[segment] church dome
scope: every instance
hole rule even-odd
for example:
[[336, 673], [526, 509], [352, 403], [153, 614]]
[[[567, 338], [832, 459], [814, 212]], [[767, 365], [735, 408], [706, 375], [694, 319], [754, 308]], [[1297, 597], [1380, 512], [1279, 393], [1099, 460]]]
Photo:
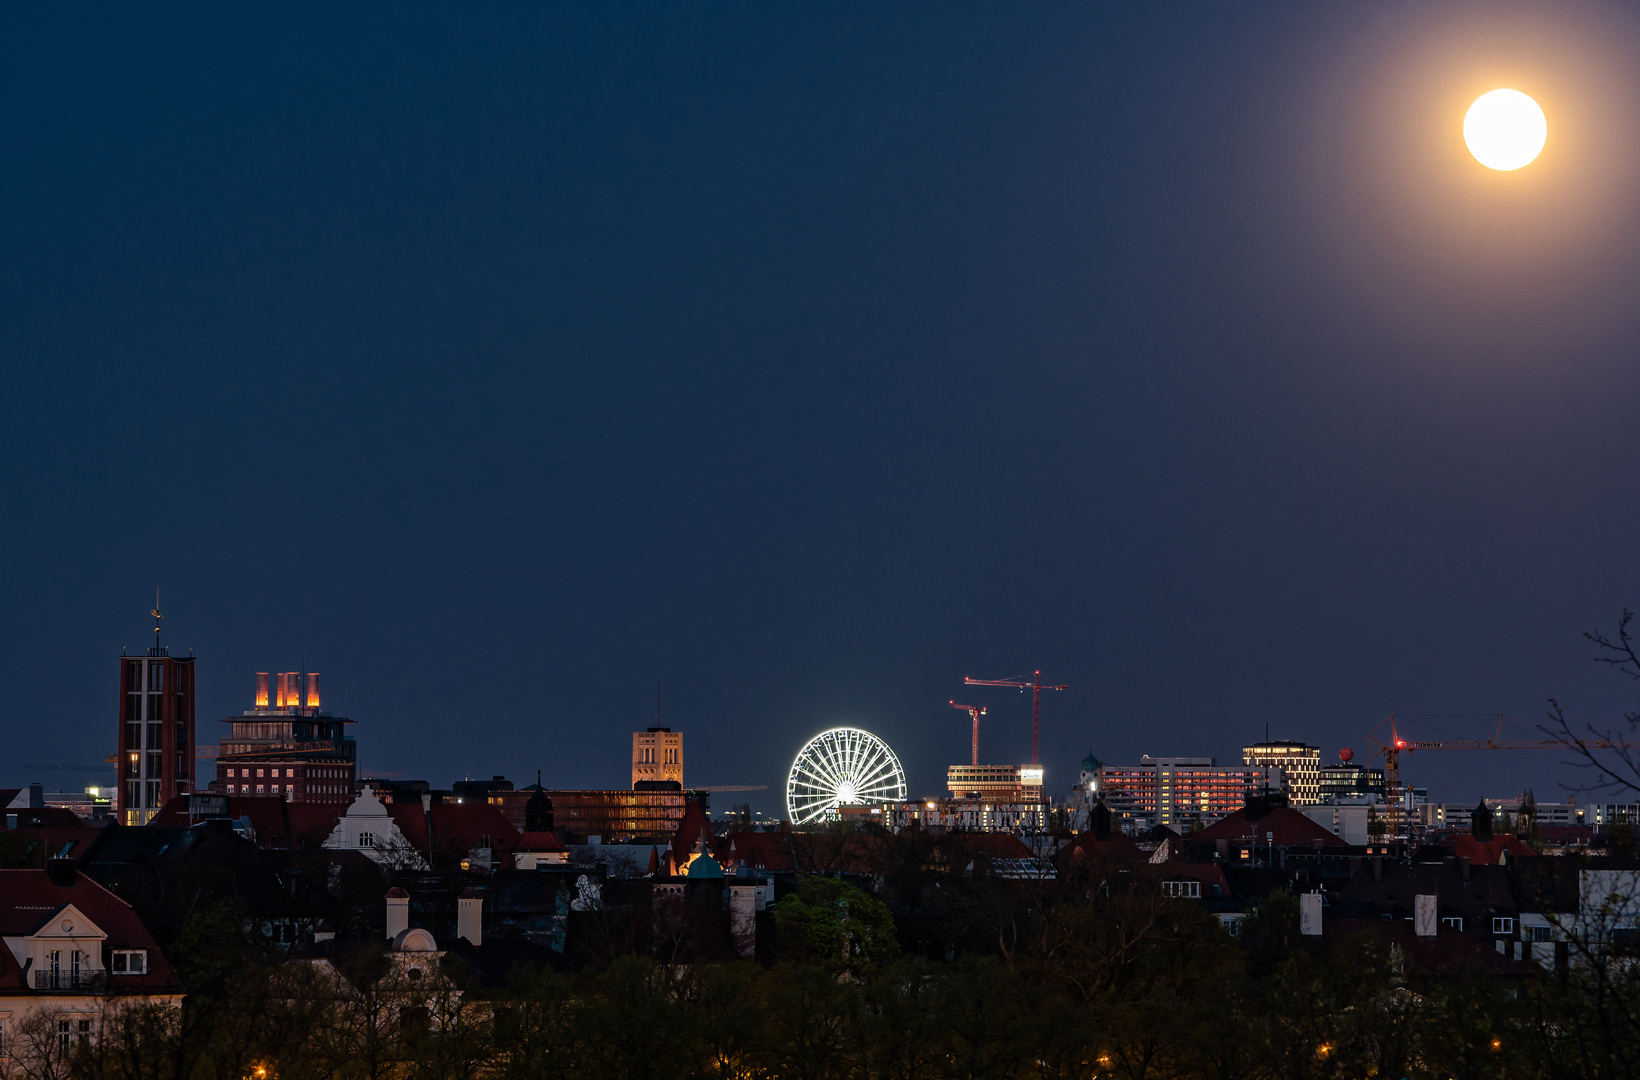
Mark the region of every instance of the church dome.
[[704, 879], [721, 879], [725, 876], [720, 865], [710, 854], [701, 854], [692, 860], [688, 868], [687, 877], [691, 879], [699, 878]]

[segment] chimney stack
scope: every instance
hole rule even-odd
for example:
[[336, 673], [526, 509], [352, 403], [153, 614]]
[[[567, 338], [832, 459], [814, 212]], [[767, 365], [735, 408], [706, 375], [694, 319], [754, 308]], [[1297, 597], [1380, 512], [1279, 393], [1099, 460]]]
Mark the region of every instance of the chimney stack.
[[256, 675], [256, 693], [254, 705], [259, 708], [267, 708], [269, 704], [269, 673], [259, 671]]
[[45, 862], [45, 868], [49, 879], [54, 886], [63, 887], [73, 887], [76, 883], [76, 873], [74, 860], [66, 858], [48, 858]]
[[399, 934], [409, 928], [409, 895], [403, 890], [395, 886], [386, 893], [386, 935], [389, 940], [396, 938]]
[[1302, 894], [1300, 898], [1300, 932], [1302, 936], [1321, 936], [1323, 932], [1323, 895], [1319, 892]]
[[1415, 895], [1415, 933], [1418, 938], [1434, 938], [1437, 934], [1438, 925], [1437, 910], [1437, 896], [1428, 894]]
[[320, 696], [318, 679], [319, 673], [310, 671], [307, 675], [306, 698], [306, 708], [318, 708], [320, 704]]
[[465, 939], [475, 947], [482, 945], [482, 914], [483, 900], [482, 895], [476, 888], [467, 888], [458, 898], [457, 937]]
[[36, 782], [30, 784], [28, 789], [29, 797], [29, 808], [34, 809], [44, 808], [45, 806], [43, 787], [42, 783]]

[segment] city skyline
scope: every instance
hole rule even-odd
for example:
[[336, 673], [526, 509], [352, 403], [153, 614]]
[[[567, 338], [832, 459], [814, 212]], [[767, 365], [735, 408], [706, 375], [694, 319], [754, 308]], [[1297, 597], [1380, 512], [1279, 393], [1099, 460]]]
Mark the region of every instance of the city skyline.
[[[8, 379], [5, 673], [19, 692], [0, 783], [47, 780], [111, 754], [109, 685], [122, 646], [140, 655], [157, 584], [174, 654], [197, 648], [201, 724], [243, 710], [251, 671], [321, 669], [327, 706], [356, 720], [364, 766], [437, 781], [504, 772], [570, 786], [625, 783], [630, 733], [652, 723], [654, 679], [700, 783], [770, 785], [752, 804], [768, 813], [795, 750], [824, 728], [857, 724], [896, 748], [914, 792], [942, 791], [945, 767], [968, 760], [969, 719], [947, 702], [983, 704], [982, 761], [1030, 761], [1029, 696], [962, 683], [1036, 672], [1072, 688], [1042, 701], [1041, 760], [1061, 793], [1082, 757], [1234, 755], [1264, 732], [1355, 751], [1389, 712], [1461, 732], [1501, 712], [1534, 723], [1556, 697], [1576, 721], [1615, 722], [1634, 698], [1579, 637], [1640, 603], [1631, 553], [1640, 518], [1622, 467], [1640, 389], [1629, 282], [1640, 265], [1637, 20], [1610, 5], [1472, 7], [1394, 3], [1365, 9], [681, 11], [414, 11], [381, 23], [339, 11], [113, 12], [87, 22], [44, 9], [3, 15], [0, 344]], [[1454, 803], [1571, 781], [1554, 753], [1417, 757], [1407, 777]], [[1464, 145], [1465, 109], [1500, 86], [1529, 93], [1547, 115], [1547, 143], [1527, 168], [1493, 174]]]

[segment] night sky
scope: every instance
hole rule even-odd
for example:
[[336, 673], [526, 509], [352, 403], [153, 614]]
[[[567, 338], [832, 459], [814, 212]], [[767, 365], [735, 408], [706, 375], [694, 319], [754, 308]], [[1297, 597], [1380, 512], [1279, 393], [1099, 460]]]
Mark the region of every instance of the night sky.
[[[363, 769], [448, 783], [468, 773], [566, 787], [627, 785], [630, 732], [653, 722], [656, 677], [692, 784], [768, 784], [752, 804], [774, 812], [792, 753], [822, 727], [856, 723], [886, 738], [906, 762], [912, 795], [940, 792], [947, 763], [967, 761], [967, 719], [947, 699], [988, 704], [981, 756], [1008, 763], [1029, 758], [1029, 698], [960, 684], [1040, 670], [1072, 689], [1044, 699], [1043, 761], [1062, 796], [1082, 755], [1203, 754], [1228, 762], [1262, 733], [1357, 749], [1386, 713], [1422, 714], [1407, 731], [1467, 733], [1500, 711], [1533, 723], [1555, 695], [1581, 719], [1615, 719], [1637, 689], [1593, 662], [1581, 634], [1640, 604], [1634, 419], [1640, 400], [1640, 16], [1615, 4], [1418, 4], [447, 6], [12, 7], [0, 16], [0, 349], [5, 371], [4, 675], [9, 693], [0, 783], [82, 787], [114, 746], [120, 649], [146, 649], [158, 585], [171, 650], [199, 656], [200, 742], [251, 701], [254, 671], [320, 670], [328, 708], [355, 719]], [[1533, 94], [1551, 125], [1543, 158], [1518, 173], [1490, 173], [1467, 155], [1460, 132], [1467, 102], [1498, 85]], [[1413, 755], [1403, 774], [1441, 800], [1560, 792], [1554, 753]]]

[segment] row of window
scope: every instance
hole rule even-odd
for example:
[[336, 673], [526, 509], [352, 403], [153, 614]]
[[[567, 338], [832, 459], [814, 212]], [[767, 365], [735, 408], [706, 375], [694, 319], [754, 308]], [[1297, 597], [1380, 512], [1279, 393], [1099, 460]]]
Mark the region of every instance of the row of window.
[[[254, 794], [259, 795], [271, 794], [276, 795], [297, 793], [299, 789], [297, 784], [274, 784], [270, 785], [256, 784], [254, 788]], [[312, 794], [347, 794], [351, 790], [347, 785], [331, 784], [307, 784], [305, 790]], [[226, 792], [231, 795], [253, 795], [253, 784], [237, 784], [229, 783]]]
[[[347, 774], [346, 770], [338, 769], [308, 768], [306, 774], [312, 778], [345, 778]], [[230, 778], [238, 776], [249, 779], [252, 775], [251, 767], [239, 767], [227, 767], [226, 776]], [[263, 778], [267, 775], [277, 779], [280, 775], [280, 767], [273, 767], [270, 772], [259, 766], [255, 771], [255, 778]], [[287, 778], [295, 778], [298, 774], [296, 768], [285, 768], [283, 775]]]
[[[90, 956], [78, 950], [69, 950], [65, 958], [64, 950], [49, 950], [47, 958], [47, 968], [53, 977], [65, 972], [78, 977], [83, 966], [90, 970]], [[146, 949], [114, 949], [110, 955], [110, 972], [114, 974], [146, 974]]]

